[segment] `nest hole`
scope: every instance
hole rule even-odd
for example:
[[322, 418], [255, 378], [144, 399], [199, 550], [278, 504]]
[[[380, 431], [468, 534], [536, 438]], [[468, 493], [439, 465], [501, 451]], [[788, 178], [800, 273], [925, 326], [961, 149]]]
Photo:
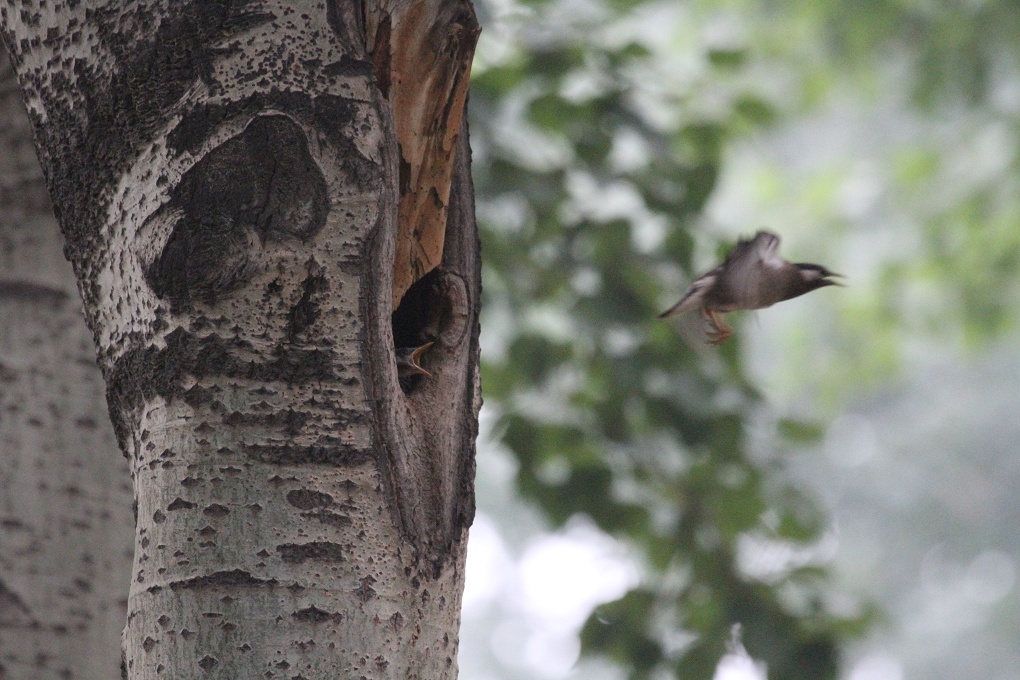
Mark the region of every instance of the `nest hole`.
[[443, 305], [441, 279], [442, 275], [439, 269], [434, 269], [412, 285], [403, 296], [399, 305], [392, 315], [392, 330], [395, 348], [417, 347], [427, 342], [434, 341], [438, 338], [438, 316]]
[[[392, 315], [392, 330], [394, 341], [394, 351], [417, 347], [438, 340], [439, 322], [445, 302], [442, 283], [442, 273], [437, 269], [430, 272], [413, 284], [403, 296], [399, 305]], [[420, 375], [398, 376], [400, 385], [405, 394], [409, 394], [416, 390], [430, 376]]]

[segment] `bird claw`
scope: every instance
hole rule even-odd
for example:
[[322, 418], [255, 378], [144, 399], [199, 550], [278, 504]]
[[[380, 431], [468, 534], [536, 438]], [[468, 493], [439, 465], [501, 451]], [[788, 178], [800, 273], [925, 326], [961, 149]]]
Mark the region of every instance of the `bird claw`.
[[708, 345], [719, 346], [732, 336], [733, 330], [726, 322], [719, 312], [711, 310], [703, 310], [703, 314], [708, 323], [710, 329], [706, 331]]
[[721, 331], [716, 333], [711, 332], [707, 333], [708, 338], [707, 343], [713, 346], [718, 346], [722, 344], [732, 336], [732, 332], [723, 332]]

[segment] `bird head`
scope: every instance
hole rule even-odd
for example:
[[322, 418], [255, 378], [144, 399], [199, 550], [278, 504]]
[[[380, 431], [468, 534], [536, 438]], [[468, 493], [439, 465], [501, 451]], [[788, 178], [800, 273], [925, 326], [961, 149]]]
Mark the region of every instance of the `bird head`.
[[433, 342], [428, 342], [419, 347], [396, 348], [396, 360], [398, 371], [398, 377], [405, 378], [417, 375], [423, 375], [431, 378], [431, 374], [421, 366], [420, 361], [421, 357], [433, 344]]
[[820, 265], [808, 263], [795, 263], [798, 274], [797, 279], [792, 282], [790, 294], [786, 299], [798, 296], [826, 286], [836, 285], [843, 287], [843, 283], [832, 279], [832, 277], [842, 277], [843, 275], [833, 272]]

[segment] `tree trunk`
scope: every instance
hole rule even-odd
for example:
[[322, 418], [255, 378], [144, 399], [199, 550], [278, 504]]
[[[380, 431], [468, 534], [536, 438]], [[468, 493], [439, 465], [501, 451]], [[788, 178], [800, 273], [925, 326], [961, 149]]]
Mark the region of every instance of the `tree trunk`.
[[[463, 89], [478, 28], [468, 0], [300, 3], [292, 2], [40, 3], [2, 11], [5, 32], [35, 131], [40, 156], [97, 345], [115, 432], [131, 464], [137, 511], [135, 552], [124, 644], [127, 677], [454, 678], [466, 537], [473, 514], [474, 437], [477, 429], [479, 265], [466, 134], [462, 129]], [[394, 349], [428, 343], [424, 374], [399, 378]], [[439, 263], [396, 257], [395, 243], [408, 238], [426, 248], [441, 241]], [[394, 313], [394, 272], [409, 281]], [[426, 69], [428, 87], [407, 78]], [[405, 199], [424, 187], [428, 202]]]
[[132, 550], [131, 491], [126, 460], [119, 454], [105, 404], [103, 380], [95, 363], [95, 347], [84, 323], [73, 274], [62, 254], [62, 243], [32, 143], [30, 127], [8, 58], [0, 51], [0, 222], [0, 678], [68, 678], [98, 680], [116, 677], [120, 661], [118, 644], [124, 620]]

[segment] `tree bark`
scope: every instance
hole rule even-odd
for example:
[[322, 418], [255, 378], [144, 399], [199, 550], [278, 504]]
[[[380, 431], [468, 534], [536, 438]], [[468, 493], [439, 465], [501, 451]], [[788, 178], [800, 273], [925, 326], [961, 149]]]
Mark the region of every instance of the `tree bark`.
[[[124, 640], [127, 677], [454, 678], [466, 537], [473, 514], [474, 437], [477, 429], [479, 264], [467, 141], [455, 77], [435, 78], [446, 85], [418, 95], [440, 98], [444, 114], [431, 129], [399, 122], [417, 114], [394, 99], [394, 74], [408, 58], [465, 73], [477, 31], [469, 1], [355, 2], [167, 2], [159, 3], [24, 3], [2, 10], [5, 32], [36, 134], [37, 145], [97, 346], [116, 435], [131, 464], [137, 510], [135, 555]], [[440, 266], [413, 271], [395, 314], [393, 288], [397, 235], [416, 232], [399, 207], [421, 165], [446, 162], [451, 180], [447, 199], [437, 192], [431, 211], [445, 213]], [[432, 342], [423, 362], [431, 375], [398, 379], [394, 348]], [[413, 164], [403, 152], [417, 134], [442, 140]], [[416, 46], [404, 57], [378, 25]]]
[[0, 52], [0, 225], [0, 678], [66, 678], [103, 680], [116, 676], [120, 662], [119, 641], [124, 619], [132, 551], [131, 489], [126, 461], [119, 453], [105, 405], [103, 380], [95, 363], [95, 348], [83, 319], [74, 277], [62, 254], [62, 241], [32, 144], [31, 131], [9, 60]]

